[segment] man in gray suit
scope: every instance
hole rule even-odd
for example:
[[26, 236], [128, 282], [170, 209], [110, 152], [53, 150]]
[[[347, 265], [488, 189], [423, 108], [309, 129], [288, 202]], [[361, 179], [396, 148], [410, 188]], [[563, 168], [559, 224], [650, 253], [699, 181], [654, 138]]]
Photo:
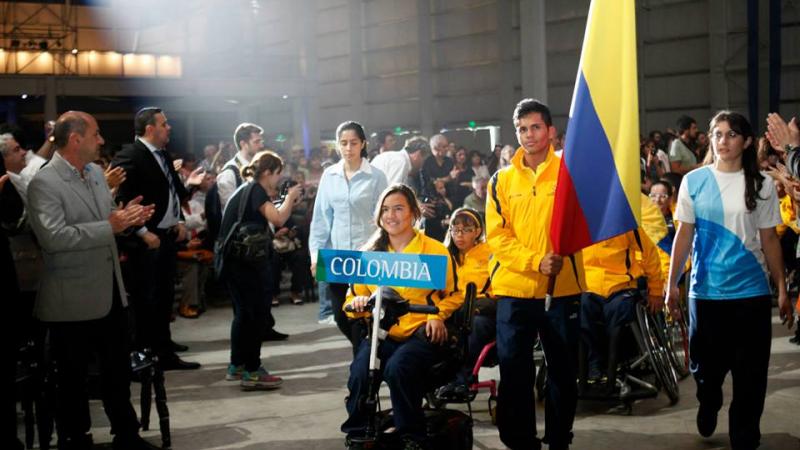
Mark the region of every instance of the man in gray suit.
[[95, 119], [87, 113], [71, 111], [64, 114], [57, 120], [53, 134], [57, 151], [50, 162], [40, 170], [30, 183], [28, 190], [29, 221], [42, 249], [44, 266], [34, 310], [35, 315], [48, 326], [53, 357], [57, 368], [57, 396], [56, 419], [60, 449], [91, 449], [90, 418], [86, 385], [89, 356], [95, 353], [99, 362], [102, 400], [114, 434], [113, 449], [156, 449], [138, 435], [139, 424], [130, 400], [129, 331], [126, 312], [127, 303], [114, 236], [144, 223], [153, 213], [153, 206], [141, 206], [141, 197], [115, 207], [101, 168], [91, 162], [98, 158], [100, 147], [104, 142]]

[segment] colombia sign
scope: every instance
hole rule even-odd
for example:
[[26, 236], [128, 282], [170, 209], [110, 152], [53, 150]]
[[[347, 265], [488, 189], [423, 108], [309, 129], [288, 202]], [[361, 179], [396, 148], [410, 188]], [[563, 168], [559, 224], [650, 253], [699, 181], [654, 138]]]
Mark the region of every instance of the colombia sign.
[[409, 254], [385, 252], [366, 252], [346, 250], [320, 249], [318, 255], [316, 279], [332, 283], [353, 284], [363, 284], [396, 287], [407, 287], [427, 289], [444, 289], [446, 281], [447, 257], [442, 255]]

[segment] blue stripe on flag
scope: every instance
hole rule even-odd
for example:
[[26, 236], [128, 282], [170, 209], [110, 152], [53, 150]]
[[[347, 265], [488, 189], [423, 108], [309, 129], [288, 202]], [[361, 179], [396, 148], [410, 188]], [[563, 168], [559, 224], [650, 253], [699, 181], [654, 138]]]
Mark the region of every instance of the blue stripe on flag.
[[[593, 242], [598, 242], [620, 234], [637, 227], [636, 220], [621, 184], [609, 142], [593, 104], [587, 83], [581, 72], [574, 95], [572, 110], [567, 133], [567, 148], [564, 153], [565, 162], [573, 183], [582, 210], [586, 219]], [[621, 210], [625, 212], [624, 217], [619, 214]]]

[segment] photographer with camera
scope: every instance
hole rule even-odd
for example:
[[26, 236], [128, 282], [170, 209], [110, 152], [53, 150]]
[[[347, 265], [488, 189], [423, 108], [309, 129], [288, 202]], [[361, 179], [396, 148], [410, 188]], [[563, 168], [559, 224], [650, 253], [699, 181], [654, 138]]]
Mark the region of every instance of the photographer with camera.
[[[358, 122], [348, 121], [339, 125], [336, 130], [337, 148], [342, 159], [325, 170], [320, 180], [310, 229], [309, 246], [312, 273], [316, 272], [317, 254], [319, 249], [326, 248], [353, 250], [360, 248], [376, 229], [372, 214], [382, 191], [387, 187], [387, 179], [383, 172], [372, 166], [366, 158], [367, 154], [366, 148], [367, 140], [363, 127]], [[361, 329], [353, 330], [342, 309], [347, 291], [347, 285], [330, 283], [328, 289], [332, 304], [333, 316], [339, 329], [353, 344], [355, 349], [360, 340]]]
[[268, 315], [271, 293], [268, 288], [273, 285], [270, 279], [273, 273], [270, 262], [273, 236], [269, 224], [279, 228], [290, 218], [293, 207], [300, 199], [302, 186], [290, 187], [280, 207], [276, 207], [269, 199], [267, 191], [277, 188], [283, 166], [283, 160], [272, 151], [263, 151], [256, 154], [248, 165], [243, 168], [241, 174], [247, 182], [238, 188], [230, 199], [223, 215], [217, 252], [222, 258], [222, 262], [217, 264], [218, 274], [225, 283], [233, 300], [234, 314], [231, 330], [231, 357], [226, 376], [227, 381], [240, 381], [243, 390], [273, 389], [282, 383], [282, 379], [269, 374], [261, 364], [260, 355], [264, 318]]

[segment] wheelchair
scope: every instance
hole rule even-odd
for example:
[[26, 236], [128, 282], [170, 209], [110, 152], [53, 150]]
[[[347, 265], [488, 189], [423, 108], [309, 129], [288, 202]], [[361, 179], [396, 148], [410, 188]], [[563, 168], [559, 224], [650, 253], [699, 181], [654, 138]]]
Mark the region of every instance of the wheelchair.
[[[666, 320], [662, 313], [654, 314], [650, 313], [645, 302], [640, 297], [635, 306], [635, 319], [622, 327], [622, 336], [616, 349], [610, 347], [609, 352], [616, 352], [610, 359], [618, 362], [609, 372], [610, 378], [598, 383], [589, 383], [588, 375], [587, 349], [582, 339], [579, 345], [578, 358], [578, 383], [579, 400], [619, 401], [627, 414], [631, 414], [633, 405], [636, 400], [657, 397], [662, 390], [669, 400], [670, 407], [679, 401], [679, 376], [675, 368], [676, 360], [680, 358], [680, 351], [674, 350], [676, 341], [670, 341], [666, 332]], [[537, 374], [535, 385], [539, 400], [544, 398], [547, 367], [543, 358]]]
[[[497, 379], [480, 380], [479, 374], [482, 367], [493, 367], [497, 365], [496, 341], [494, 339], [484, 345], [471, 369], [466, 393], [447, 393], [443, 392], [447, 382], [453, 381], [456, 377], [454, 372], [449, 378], [444, 377], [441, 387], [429, 394], [427, 399], [428, 403], [438, 408], [448, 404], [465, 404], [471, 419], [473, 415], [472, 404], [480, 391], [484, 389], [488, 390], [487, 409], [490, 415], [492, 424], [496, 426]], [[477, 307], [475, 296], [475, 283], [468, 283], [466, 290], [465, 301], [457, 317], [459, 321], [458, 328], [461, 334], [461, 343], [457, 350], [462, 359], [467, 353], [468, 339], [473, 330], [474, 318]]]
[[[463, 359], [475, 295], [475, 285], [471, 283], [467, 288], [464, 305], [454, 317], [447, 321], [449, 342], [445, 344], [444, 359], [430, 368], [427, 377], [427, 391], [423, 408], [426, 424], [426, 431], [431, 448], [447, 450], [471, 450], [473, 446], [472, 422], [471, 411], [469, 416], [459, 411], [446, 409], [444, 403], [435, 398], [435, 389], [445, 382], [453, 378], [463, 363]], [[391, 409], [382, 410], [378, 393], [379, 388], [377, 346], [400, 316], [409, 313], [436, 314], [439, 309], [435, 306], [414, 305], [399, 297], [393, 289], [384, 287], [381, 291], [381, 318], [376, 328], [373, 323], [369, 328], [370, 334], [366, 337], [372, 341], [370, 352], [369, 387], [364, 403], [369, 419], [364, 436], [356, 439], [348, 439], [345, 443], [348, 448], [379, 449], [390, 450], [402, 448], [401, 438], [395, 431]], [[374, 293], [367, 306], [372, 309], [377, 301]]]
[[668, 312], [657, 315], [655, 318], [661, 325], [665, 338], [665, 343], [668, 350], [667, 354], [679, 379], [684, 379], [690, 374], [690, 370], [688, 325], [687, 321], [688, 313], [684, 307], [679, 318], [674, 317]]
[[689, 343], [688, 322], [689, 318], [688, 303], [688, 299], [686, 289], [686, 277], [684, 274], [679, 281], [681, 295], [679, 304], [680, 310], [680, 317], [674, 317], [667, 309], [662, 315], [656, 316], [662, 323], [666, 340], [667, 348], [670, 350], [668, 354], [677, 374], [680, 379], [686, 378], [690, 373]]

